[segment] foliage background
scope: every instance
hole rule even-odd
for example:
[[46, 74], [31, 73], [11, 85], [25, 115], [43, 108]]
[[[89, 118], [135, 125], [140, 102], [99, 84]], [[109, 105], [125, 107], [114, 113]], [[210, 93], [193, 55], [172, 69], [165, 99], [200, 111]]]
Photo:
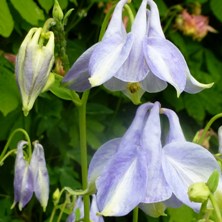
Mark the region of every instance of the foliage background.
[[[21, 102], [14, 74], [14, 58], [22, 41], [30, 28], [34, 26], [42, 26], [45, 20], [51, 16], [53, 0], [0, 0], [0, 149], [3, 149], [8, 137], [13, 130], [19, 127], [26, 129], [33, 141], [38, 140], [43, 144], [50, 177], [50, 201], [45, 214], [34, 197], [29, 205], [21, 212], [16, 209], [10, 210], [13, 200], [13, 187], [14, 165], [15, 155], [8, 158], [0, 169], [0, 222], [40, 221], [48, 221], [53, 206], [51, 196], [57, 187], [69, 186], [75, 189], [81, 187], [79, 145], [77, 111], [72, 102], [59, 99], [50, 92], [46, 92], [40, 95], [28, 117], [24, 117], [21, 108]], [[208, 83], [215, 82], [212, 88], [195, 95], [183, 94], [178, 99], [174, 89], [170, 86], [163, 92], [156, 94], [145, 94], [142, 99], [143, 102], [149, 101], [153, 102], [157, 100], [165, 107], [173, 109], [177, 112], [181, 120], [182, 126], [187, 138], [191, 141], [197, 130], [203, 128], [205, 124], [213, 115], [222, 112], [222, 37], [221, 33], [222, 27], [222, 3], [218, 0], [157, 0], [163, 25], [166, 29], [166, 37], [176, 44], [180, 49], [185, 57], [193, 76], [202, 82]], [[109, 139], [121, 136], [130, 124], [137, 107], [120, 93], [110, 93], [102, 87], [91, 89], [87, 110], [87, 139], [89, 150], [89, 160], [97, 148], [103, 143]], [[71, 65], [81, 53], [98, 40], [101, 25], [105, 15], [104, 11], [107, 4], [112, 0], [60, 0], [59, 2], [65, 13], [70, 7], [74, 9], [65, 28], [67, 37], [67, 51]], [[186, 8], [198, 1], [202, 6], [202, 14], [210, 17], [210, 23], [219, 33], [210, 33], [201, 41], [194, 41], [191, 37], [185, 36], [174, 28], [174, 18], [169, 13], [169, 9], [173, 6], [179, 4]], [[151, 218], [140, 212], [140, 221], [146, 221], [153, 222], [157, 221], [186, 222], [192, 221], [194, 213], [184, 206], [182, 209], [168, 210], [168, 216], [157, 219]], [[106, 218], [106, 221], [129, 221], [130, 215], [126, 217], [114, 218]], [[18, 134], [10, 144], [10, 148], [15, 148], [18, 141], [23, 138]], [[132, 6], [135, 10], [139, 7], [141, 0], [133, 0]], [[222, 123], [219, 121], [212, 126], [215, 132]], [[217, 148], [217, 143], [213, 141], [213, 147]]]

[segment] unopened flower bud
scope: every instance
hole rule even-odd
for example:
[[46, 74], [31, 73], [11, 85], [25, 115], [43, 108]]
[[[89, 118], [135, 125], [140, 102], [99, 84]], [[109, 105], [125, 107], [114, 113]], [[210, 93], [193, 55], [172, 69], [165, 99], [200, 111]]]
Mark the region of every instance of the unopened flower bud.
[[53, 201], [55, 205], [58, 203], [60, 196], [60, 191], [58, 187], [54, 192], [53, 195]]
[[200, 183], [195, 183], [191, 185], [188, 189], [188, 191], [189, 199], [194, 202], [202, 203], [206, 201], [209, 197], [209, 196], [211, 193], [207, 185], [203, 182], [198, 182]]
[[60, 22], [62, 20], [64, 15], [63, 16], [63, 12], [57, 0], [55, 0], [55, 1], [52, 14], [53, 14], [53, 18], [56, 19], [58, 19]]
[[46, 84], [52, 67], [54, 62], [54, 36], [53, 32], [46, 32], [43, 38], [42, 33], [42, 28], [32, 28], [28, 33], [21, 45], [16, 59], [16, 69], [15, 69], [17, 81], [21, 94], [24, 114], [26, 117], [32, 108], [37, 97], [42, 91]]

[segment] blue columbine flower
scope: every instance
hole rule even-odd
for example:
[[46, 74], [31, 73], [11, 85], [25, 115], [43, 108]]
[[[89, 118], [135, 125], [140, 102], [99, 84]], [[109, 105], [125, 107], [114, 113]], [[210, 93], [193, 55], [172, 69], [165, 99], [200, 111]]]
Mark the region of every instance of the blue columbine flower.
[[16, 58], [16, 65], [15, 70], [17, 82], [19, 87], [22, 99], [23, 109], [24, 115], [28, 115], [29, 112], [32, 108], [36, 99], [46, 85], [47, 81], [49, 78], [50, 71], [53, 65], [54, 61], [54, 36], [53, 32], [44, 33], [45, 38], [42, 35], [42, 28], [31, 28], [21, 45], [18, 54]]
[[[155, 104], [147, 103], [139, 107], [135, 117], [131, 125], [122, 138], [114, 139], [106, 143], [96, 152], [91, 161], [89, 168], [89, 190], [97, 190], [97, 203], [101, 214], [105, 216], [121, 216], [129, 213], [132, 209], [138, 205], [147, 212], [155, 206], [152, 204], [164, 202], [164, 204], [177, 206], [182, 203], [186, 204], [195, 210], [200, 209], [200, 204], [191, 202], [188, 197], [187, 192], [190, 185], [197, 182], [206, 182], [211, 174], [216, 169], [220, 169], [215, 159], [211, 153], [199, 145], [186, 141], [183, 134], [177, 115], [172, 110], [161, 108], [157, 101]], [[168, 121], [169, 129], [166, 135], [162, 131], [160, 121], [160, 114], [166, 115]], [[160, 208], [164, 209], [164, 206], [160, 204]]]
[[[176, 88], [178, 96], [183, 91], [194, 93], [198, 92], [205, 88], [209, 88], [213, 84], [201, 84], [192, 77], [184, 57], [176, 46], [165, 38], [164, 34], [161, 27], [158, 9], [153, 0], [143, 0], [141, 5], [137, 13], [131, 29], [131, 32], [127, 33], [122, 21], [122, 9], [128, 0], [120, 0], [115, 9], [109, 25], [101, 42], [97, 43], [90, 48], [79, 57], [65, 77], [63, 81], [68, 84], [70, 88], [79, 91], [83, 91], [92, 87], [104, 84], [109, 90], [121, 90], [129, 96], [129, 92], [132, 94], [139, 91], [140, 97], [144, 91], [151, 92], [159, 92], [166, 88], [168, 82]], [[147, 3], [150, 7], [150, 10], [147, 10]]]
[[32, 197], [34, 191], [36, 197], [42, 205], [44, 212], [48, 203], [49, 191], [49, 181], [48, 172], [46, 166], [44, 152], [42, 145], [37, 142], [38, 141], [34, 142], [34, 150], [32, 154], [30, 163], [24, 158], [23, 151], [24, 146], [27, 145], [27, 141], [20, 141], [18, 144], [15, 165], [14, 188], [14, 201], [12, 209], [18, 201], [20, 211], [30, 200]]

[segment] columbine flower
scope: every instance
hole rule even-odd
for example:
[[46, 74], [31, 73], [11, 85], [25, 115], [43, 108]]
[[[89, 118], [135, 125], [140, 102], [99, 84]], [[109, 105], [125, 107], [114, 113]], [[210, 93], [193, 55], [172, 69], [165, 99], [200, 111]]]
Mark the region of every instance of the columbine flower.
[[22, 141], [18, 143], [16, 160], [15, 165], [14, 188], [14, 201], [12, 209], [18, 201], [20, 210], [29, 202], [32, 197], [34, 191], [37, 198], [41, 204], [44, 211], [47, 205], [49, 193], [49, 180], [45, 160], [43, 147], [37, 142], [34, 143], [34, 151], [33, 151], [30, 163], [24, 159], [23, 151], [23, 147], [28, 143], [26, 141]]
[[[69, 216], [66, 221], [67, 222], [75, 222], [77, 220], [83, 219], [84, 217], [84, 207], [83, 203], [82, 198], [80, 195], [77, 199], [77, 200], [72, 213]], [[97, 204], [96, 195], [92, 195], [92, 200], [90, 210], [90, 220], [94, 222], [104, 222], [104, 221], [102, 216], [97, 215], [98, 209]], [[78, 215], [78, 218], [75, 216]]]
[[34, 191], [37, 199], [38, 199], [42, 206], [44, 211], [45, 211], [48, 202], [49, 194], [49, 178], [45, 160], [44, 151], [42, 145], [40, 144], [36, 141], [35, 143], [34, 141], [34, 150], [32, 156], [31, 162], [30, 163], [30, 167], [32, 172], [34, 183]]
[[[32, 28], [28, 33], [21, 45], [17, 56], [16, 63], [16, 67], [15, 72], [22, 99], [24, 115], [28, 115], [28, 113], [32, 108], [36, 99], [46, 85], [54, 60], [54, 36], [53, 32], [44, 33], [45, 37], [42, 36], [42, 28]], [[44, 42], [47, 41], [47, 43]]]
[[12, 206], [12, 209], [18, 201], [19, 205], [19, 210], [22, 210], [30, 200], [32, 196], [34, 187], [33, 182], [33, 176], [28, 162], [24, 159], [23, 152], [23, 147], [28, 143], [24, 141], [20, 141], [18, 144], [17, 151], [15, 166], [14, 186], [14, 202]]
[[[79, 91], [83, 91], [92, 87], [104, 84], [109, 90], [123, 90], [129, 97], [129, 93], [133, 94], [141, 89], [140, 97], [144, 91], [151, 92], [159, 92], [166, 88], [168, 82], [175, 87], [178, 95], [183, 91], [194, 93], [198, 92], [205, 88], [209, 88], [213, 84], [201, 84], [192, 77], [190, 73], [186, 62], [183, 56], [177, 47], [165, 38], [164, 34], [161, 27], [158, 9], [153, 0], [143, 0], [141, 5], [138, 11], [131, 29], [131, 33], [126, 33], [122, 20], [122, 9], [128, 0], [120, 0], [115, 9], [109, 25], [101, 42], [94, 45], [85, 52], [79, 57], [65, 77], [64, 82], [68, 84], [70, 88]], [[146, 9], [148, 3], [150, 7], [150, 11]], [[135, 91], [135, 86], [136, 83], [137, 88]]]
[[[199, 210], [200, 204], [191, 202], [188, 197], [187, 192], [190, 185], [197, 182], [206, 182], [211, 174], [216, 168], [219, 172], [219, 167], [215, 159], [211, 153], [199, 145], [186, 141], [183, 134], [178, 118], [172, 110], [160, 108], [160, 104], [157, 102], [153, 104], [149, 103], [140, 106], [131, 125], [122, 138], [115, 139], [107, 142], [96, 152], [91, 161], [89, 168], [89, 190], [97, 189], [97, 203], [101, 214], [105, 216], [120, 216], [128, 213], [139, 204], [143, 210], [148, 203], [148, 208], [153, 207], [155, 203], [159, 203], [167, 200], [166, 205], [172, 203], [177, 206], [181, 202], [189, 206], [195, 210]], [[160, 122], [160, 113], [167, 117], [169, 124], [169, 129], [166, 135], [162, 132]], [[159, 206], [164, 210], [164, 206]]]

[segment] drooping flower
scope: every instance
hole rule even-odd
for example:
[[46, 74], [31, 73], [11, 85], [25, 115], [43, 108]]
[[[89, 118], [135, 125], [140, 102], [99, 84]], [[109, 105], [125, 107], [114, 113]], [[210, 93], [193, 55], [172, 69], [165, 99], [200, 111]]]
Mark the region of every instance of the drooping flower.
[[[84, 206], [81, 195], [77, 199], [76, 203], [74, 207], [73, 211], [69, 216], [66, 221], [67, 222], [75, 222], [77, 220], [83, 219], [84, 217]], [[97, 222], [104, 222], [103, 217], [98, 215], [97, 214], [98, 210], [96, 196], [94, 193], [92, 196], [92, 198], [90, 210], [90, 221]], [[78, 215], [78, 218], [75, 216]]]
[[[140, 106], [131, 125], [122, 138], [115, 139], [107, 142], [96, 152], [91, 161], [89, 168], [89, 190], [97, 189], [97, 203], [101, 214], [105, 216], [119, 216], [127, 214], [135, 207], [139, 205], [142, 209], [146, 208], [146, 212], [152, 211], [155, 205], [159, 203], [159, 207], [164, 211], [164, 206], [161, 202], [167, 205], [176, 206], [183, 203], [189, 206], [195, 210], [199, 210], [200, 204], [191, 202], [187, 194], [188, 188], [191, 184], [198, 182], [206, 182], [211, 174], [216, 168], [219, 172], [219, 167], [215, 159], [211, 153], [199, 145], [186, 141], [183, 134], [177, 115], [170, 109], [160, 108], [160, 104], [157, 102], [153, 104], [149, 103]], [[160, 121], [160, 114], [167, 116], [169, 128], [166, 135], [162, 132]], [[150, 212], [153, 216], [155, 213]]]
[[29, 164], [24, 158], [23, 153], [23, 147], [28, 143], [24, 141], [20, 141], [18, 144], [17, 148], [17, 152], [15, 164], [14, 186], [14, 202], [12, 206], [12, 208], [14, 207], [16, 203], [19, 203], [19, 210], [22, 210], [23, 207], [25, 207], [32, 197], [33, 191], [34, 190], [33, 177]]
[[40, 145], [38, 141], [34, 142], [34, 148], [30, 164], [31, 171], [33, 176], [34, 184], [34, 190], [36, 198], [38, 199], [42, 206], [44, 211], [45, 211], [48, 202], [49, 194], [49, 177], [48, 172], [46, 167], [46, 163], [45, 159], [44, 150], [41, 144]]
[[[141, 90], [140, 97], [144, 91], [151, 92], [158, 92], [164, 90], [168, 82], [175, 87], [178, 95], [183, 91], [194, 93], [198, 92], [205, 88], [209, 88], [213, 84], [202, 84], [195, 80], [190, 73], [188, 66], [182, 54], [176, 46], [165, 38], [164, 34], [161, 27], [158, 9], [153, 0], [143, 0], [131, 28], [131, 32], [127, 33], [122, 21], [122, 9], [128, 0], [120, 0], [115, 9], [108, 27], [101, 42], [95, 44], [81, 55], [73, 65], [63, 80], [70, 88], [80, 92], [95, 86], [102, 85], [111, 90], [121, 90], [129, 96]], [[149, 3], [150, 10], [145, 9]]]
[[45, 38], [42, 35], [42, 28], [31, 28], [21, 45], [16, 59], [16, 66], [15, 70], [17, 81], [20, 91], [22, 99], [23, 109], [24, 114], [27, 115], [32, 108], [36, 99], [41, 92], [45, 86], [49, 77], [50, 71], [54, 62], [54, 36], [53, 32], [44, 33]]
[[24, 158], [23, 151], [24, 146], [27, 145], [27, 141], [20, 141], [18, 144], [15, 165], [14, 188], [14, 202], [12, 208], [16, 205], [17, 201], [19, 204], [19, 208], [20, 210], [29, 202], [32, 197], [34, 191], [37, 198], [41, 204], [44, 211], [47, 205], [49, 194], [49, 179], [45, 161], [44, 152], [42, 145], [37, 142], [34, 143], [34, 150], [32, 154], [30, 163]]

